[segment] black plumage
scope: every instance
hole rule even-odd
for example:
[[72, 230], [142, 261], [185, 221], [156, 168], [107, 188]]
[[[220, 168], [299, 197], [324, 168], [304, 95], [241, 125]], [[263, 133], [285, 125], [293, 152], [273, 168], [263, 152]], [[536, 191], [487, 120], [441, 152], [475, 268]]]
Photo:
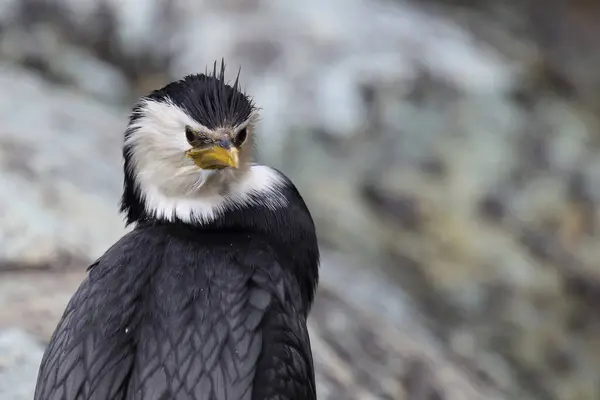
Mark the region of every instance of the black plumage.
[[[122, 207], [134, 229], [116, 243], [89, 268], [87, 276], [69, 303], [44, 354], [37, 381], [35, 400], [79, 400], [136, 399], [153, 400], [316, 399], [312, 356], [306, 322], [318, 280], [319, 253], [313, 221], [302, 198], [290, 180], [282, 175], [278, 190], [288, 203], [284, 208], [267, 207], [258, 192], [243, 206], [226, 207], [214, 220], [189, 225], [177, 220], [158, 219], [144, 211], [143, 198], [133, 188], [135, 177], [127, 167]], [[215, 73], [187, 79], [196, 82], [186, 91], [186, 79], [162, 90], [204, 124], [218, 126], [220, 118], [242, 120], [251, 106], [249, 100], [238, 91], [237, 83], [229, 86]], [[194, 94], [208, 98], [194, 103]], [[213, 109], [193, 109], [213, 103]]]

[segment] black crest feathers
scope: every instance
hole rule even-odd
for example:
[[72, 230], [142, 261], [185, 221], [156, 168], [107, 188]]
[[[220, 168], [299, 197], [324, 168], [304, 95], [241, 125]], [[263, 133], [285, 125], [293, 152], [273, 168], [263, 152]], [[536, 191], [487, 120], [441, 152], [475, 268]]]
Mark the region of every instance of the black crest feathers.
[[206, 70], [204, 74], [195, 74], [186, 76], [180, 80], [173, 82], [162, 88], [151, 93], [147, 98], [156, 101], [170, 101], [181, 108], [199, 123], [210, 129], [214, 129], [223, 126], [235, 126], [241, 124], [249, 118], [254, 108], [252, 101], [249, 97], [241, 91], [239, 83], [240, 68], [233, 84], [229, 85], [225, 80], [225, 62], [222, 58], [219, 71], [215, 60], [212, 73]]

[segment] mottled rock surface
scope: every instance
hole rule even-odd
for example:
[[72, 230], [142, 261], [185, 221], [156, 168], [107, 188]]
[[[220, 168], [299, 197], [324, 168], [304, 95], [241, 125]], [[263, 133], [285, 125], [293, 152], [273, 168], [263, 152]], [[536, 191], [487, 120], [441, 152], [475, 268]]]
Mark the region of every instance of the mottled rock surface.
[[[22, 292], [20, 307], [36, 316], [46, 313], [48, 322], [56, 319], [80, 276], [60, 267], [85, 265], [122, 233], [122, 219], [115, 213], [121, 184], [119, 147], [127, 110], [136, 96], [225, 56], [232, 77], [241, 63], [243, 83], [264, 111], [261, 123], [260, 158], [291, 175], [312, 209], [324, 247], [347, 253], [362, 268], [345, 270], [347, 262], [328, 258], [323, 267], [324, 283], [310, 326], [319, 350], [320, 391], [327, 398], [480, 398], [495, 387], [513, 399], [594, 400], [600, 397], [600, 318], [597, 307], [600, 296], [599, 238], [600, 167], [597, 114], [600, 109], [597, 34], [600, 9], [590, 1], [432, 1], [413, 3], [394, 0], [224, 1], [0, 0], [0, 86], [0, 182], [0, 270], [7, 270], [0, 280], [0, 299], [13, 302], [21, 291], [7, 288], [12, 282], [31, 283]], [[44, 339], [53, 323], [35, 327], [32, 319], [2, 310], [0, 322], [22, 326]], [[41, 302], [35, 285], [57, 296], [52, 302]], [[51, 269], [55, 272], [14, 272], [26, 266]], [[454, 387], [444, 378], [454, 374], [467, 385]]]
[[34, 386], [30, 383], [35, 381], [37, 374], [37, 368], [42, 358], [44, 347], [37, 342], [33, 336], [20, 329], [13, 328], [0, 331], [0, 395], [3, 400], [29, 400], [33, 398], [34, 390]]
[[0, 271], [18, 264], [42, 266], [51, 264], [56, 267], [97, 257], [123, 233], [123, 218], [116, 213], [122, 183], [121, 172], [121, 144], [127, 115], [79, 94], [63, 89], [45, 81], [37, 75], [4, 63], [0, 63], [0, 156], [0, 256]]

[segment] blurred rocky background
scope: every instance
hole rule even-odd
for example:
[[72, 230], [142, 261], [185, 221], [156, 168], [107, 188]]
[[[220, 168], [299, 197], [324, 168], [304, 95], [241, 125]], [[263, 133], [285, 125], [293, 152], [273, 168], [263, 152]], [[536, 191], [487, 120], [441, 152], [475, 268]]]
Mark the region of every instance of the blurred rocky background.
[[66, 303], [84, 275], [85, 268], [125, 231], [117, 207], [121, 184], [120, 148], [128, 111], [137, 97], [187, 73], [203, 71], [224, 56], [231, 78], [242, 65], [242, 81], [262, 110], [259, 159], [283, 170], [294, 179], [314, 214], [323, 248], [322, 283], [310, 320], [320, 399], [505, 399], [594, 400], [600, 398], [600, 129], [600, 3], [586, 0], [427, 0], [421, 1], [369, 0], [0, 0], [0, 400], [30, 400], [42, 351]]

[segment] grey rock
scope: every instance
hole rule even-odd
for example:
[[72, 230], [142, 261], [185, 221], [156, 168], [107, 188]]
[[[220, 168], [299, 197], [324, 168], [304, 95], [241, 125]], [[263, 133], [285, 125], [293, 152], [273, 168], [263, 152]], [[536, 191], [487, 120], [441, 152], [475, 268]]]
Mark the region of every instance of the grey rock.
[[505, 399], [505, 395], [498, 389], [477, 377], [473, 370], [445, 353], [443, 344], [426, 329], [427, 324], [413, 302], [381, 273], [366, 270], [355, 260], [343, 254], [324, 251], [321, 283], [309, 322], [320, 399], [344, 398], [353, 399], [401, 399], [430, 398], [457, 399]]
[[34, 338], [34, 337], [20, 329], [14, 328], [0, 331], [0, 394], [3, 400], [29, 400], [33, 398], [38, 367], [41, 361], [44, 349]]
[[87, 260], [96, 258], [124, 232], [124, 222], [117, 212], [122, 179], [121, 144], [126, 122], [125, 114], [121, 114], [88, 98], [47, 83], [37, 75], [0, 63], [0, 84], [3, 89], [0, 95], [0, 163], [2, 170], [0, 177], [0, 244], [0, 263], [44, 264], [70, 257]]
[[74, 87], [108, 103], [120, 104], [127, 100], [129, 93], [129, 83], [123, 73], [103, 60], [99, 60], [89, 49], [75, 46], [65, 39], [65, 34], [49, 24], [32, 25], [24, 29], [23, 25], [15, 24], [21, 19], [16, 18], [6, 18], [8, 22], [4, 24], [0, 21], [0, 27], [2, 31], [0, 38], [0, 59], [25, 66], [40, 73], [50, 81]]

